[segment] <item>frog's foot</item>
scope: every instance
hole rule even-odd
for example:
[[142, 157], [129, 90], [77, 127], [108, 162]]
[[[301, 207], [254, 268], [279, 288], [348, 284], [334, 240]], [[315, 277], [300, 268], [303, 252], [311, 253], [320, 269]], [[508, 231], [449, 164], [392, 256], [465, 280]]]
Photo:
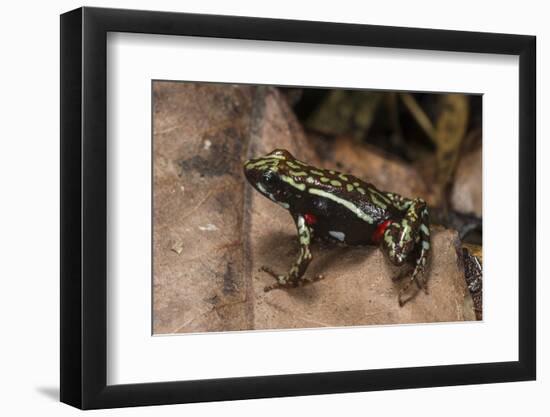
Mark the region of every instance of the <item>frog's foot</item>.
[[[423, 272], [424, 271], [417, 267], [412, 274], [408, 282], [400, 289], [398, 297], [399, 306], [402, 307], [408, 302], [415, 298], [422, 289], [426, 295], [428, 292], [426, 282], [423, 278], [420, 278]], [[408, 291], [413, 281], [416, 285], [417, 289], [411, 294], [407, 298], [403, 298]]]
[[422, 289], [425, 294], [428, 295], [429, 293], [427, 285], [425, 280], [423, 279], [419, 279], [418, 277], [414, 279], [417, 285], [418, 289]]
[[407, 294], [410, 287], [412, 283], [416, 281], [415, 279], [410, 279], [400, 290], [399, 292], [398, 299], [399, 306], [402, 307], [408, 302], [415, 298], [419, 292], [420, 288], [415, 289], [415, 291], [414, 291], [405, 298], [403, 297]]
[[411, 277], [411, 280], [414, 280], [419, 290], [423, 290], [425, 294], [428, 294], [427, 283], [424, 277], [424, 267], [422, 266], [417, 265], [415, 268]]
[[307, 285], [325, 279], [325, 276], [321, 274], [319, 274], [311, 278], [304, 278], [299, 281], [298, 285], [301, 286]]
[[402, 269], [396, 276], [392, 277], [392, 281], [395, 282], [397, 282], [401, 280], [407, 276], [410, 276], [413, 272], [413, 267], [409, 265], [409, 266]]
[[278, 281], [273, 284], [265, 286], [264, 288], [264, 292], [268, 292], [275, 289], [290, 288], [294, 286], [289, 283], [285, 283], [283, 284]]
[[259, 270], [265, 272], [275, 278], [276, 282], [270, 285], [264, 287], [264, 292], [268, 292], [275, 289], [292, 288], [298, 286], [298, 282], [295, 280], [289, 275], [278, 274], [269, 267], [267, 266], [262, 266]]
[[312, 278], [305, 278], [297, 279], [289, 275], [284, 275], [278, 274], [271, 269], [272, 268], [266, 266], [262, 266], [259, 270], [267, 273], [275, 278], [276, 282], [263, 288], [265, 293], [275, 289], [289, 288], [293, 288], [310, 284], [326, 278], [322, 275], [317, 275]]
[[284, 275], [278, 274], [269, 267], [267, 266], [261, 266], [259, 270], [265, 272], [273, 277], [276, 281], [275, 283], [264, 287], [264, 292], [268, 292], [274, 289], [283, 288], [287, 288], [291, 286], [288, 275]]
[[400, 290], [398, 298], [399, 307], [403, 307], [406, 303], [412, 300], [416, 297], [419, 292], [419, 290], [418, 289], [411, 294], [407, 297], [403, 299], [404, 294], [406, 293], [409, 286], [407, 285], [405, 289], [405, 287]]

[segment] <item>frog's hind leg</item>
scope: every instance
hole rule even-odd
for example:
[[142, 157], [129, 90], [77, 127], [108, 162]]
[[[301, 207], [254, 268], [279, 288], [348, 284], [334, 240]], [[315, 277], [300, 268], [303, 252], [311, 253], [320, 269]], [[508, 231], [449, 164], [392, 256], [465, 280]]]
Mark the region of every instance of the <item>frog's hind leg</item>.
[[412, 261], [411, 257], [416, 254], [415, 265], [409, 280], [400, 291], [399, 296], [399, 304], [404, 305], [409, 299], [403, 301], [403, 296], [407, 291], [411, 283], [415, 282], [418, 288], [427, 292], [425, 282], [422, 278], [430, 247], [429, 222], [427, 206], [424, 200], [418, 198], [413, 200], [410, 200], [394, 194], [387, 194], [397, 208], [404, 212], [404, 216], [400, 222], [394, 222], [387, 227], [383, 235], [382, 248], [386, 253], [392, 263], [399, 266]]
[[430, 240], [429, 217], [426, 203], [421, 200], [421, 203], [417, 209], [420, 219], [416, 236], [417, 257], [414, 261], [415, 263], [414, 269], [408, 282], [400, 291], [398, 299], [400, 306], [402, 306], [416, 296], [418, 290], [411, 296], [403, 300], [403, 296], [407, 291], [411, 283], [415, 282], [419, 290], [422, 289], [427, 295], [427, 285], [425, 277], [425, 271], [430, 249]]
[[300, 246], [300, 251], [296, 260], [287, 274], [281, 275], [274, 272], [271, 268], [264, 266], [260, 269], [273, 276], [277, 281], [273, 284], [265, 287], [263, 291], [267, 292], [279, 288], [284, 288], [295, 287], [323, 279], [323, 276], [320, 275], [310, 279], [304, 279], [304, 275], [307, 268], [312, 259], [310, 247], [312, 236], [312, 229], [307, 225], [303, 216], [299, 215], [295, 219], [296, 227], [297, 227]]
[[[426, 291], [427, 288], [424, 276], [426, 265], [431, 248], [428, 210], [425, 203], [421, 210], [421, 222], [419, 226], [418, 241], [419, 253], [415, 261], [416, 263], [412, 277], [420, 288], [421, 287]], [[419, 278], [422, 278], [422, 285], [419, 284]]]

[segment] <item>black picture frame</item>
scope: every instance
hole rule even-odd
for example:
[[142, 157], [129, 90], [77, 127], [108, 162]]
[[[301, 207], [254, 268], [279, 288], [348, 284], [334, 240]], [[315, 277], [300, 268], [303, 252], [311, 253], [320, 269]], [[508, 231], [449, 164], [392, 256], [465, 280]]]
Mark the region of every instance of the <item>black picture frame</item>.
[[[536, 376], [536, 148], [535, 142], [536, 76], [536, 38], [532, 36], [287, 20], [145, 11], [93, 8], [85, 7], [61, 15], [61, 226], [61, 401], [79, 408], [88, 409], [336, 393], [533, 380]], [[107, 182], [106, 41], [108, 32], [122, 32], [362, 46], [519, 55], [519, 361], [505, 362], [282, 375], [119, 385], [107, 385], [106, 301], [107, 297], [106, 247], [107, 239]]]

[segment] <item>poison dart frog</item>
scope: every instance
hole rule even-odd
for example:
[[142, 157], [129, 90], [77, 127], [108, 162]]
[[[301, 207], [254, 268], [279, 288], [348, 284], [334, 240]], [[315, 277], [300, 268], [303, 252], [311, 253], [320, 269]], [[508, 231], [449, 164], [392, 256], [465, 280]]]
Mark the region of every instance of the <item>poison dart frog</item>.
[[352, 175], [313, 167], [295, 158], [285, 149], [277, 149], [264, 156], [246, 161], [244, 165], [244, 172], [247, 179], [258, 192], [289, 211], [296, 225], [300, 247], [299, 255], [287, 274], [277, 274], [267, 266], [261, 269], [274, 277], [276, 282], [264, 288], [266, 292], [274, 289], [295, 287], [320, 280], [323, 276], [308, 278], [304, 276], [312, 257], [310, 246], [313, 238], [336, 241], [348, 245], [378, 245], [394, 265], [400, 266], [406, 263], [410, 265], [410, 278], [399, 292], [398, 300], [400, 307], [413, 297], [402, 300], [411, 283], [416, 283], [417, 287], [426, 291], [426, 283], [423, 276], [430, 249], [430, 238], [429, 217], [426, 202], [420, 198], [408, 199], [394, 193], [381, 191], [371, 184], [363, 181]]

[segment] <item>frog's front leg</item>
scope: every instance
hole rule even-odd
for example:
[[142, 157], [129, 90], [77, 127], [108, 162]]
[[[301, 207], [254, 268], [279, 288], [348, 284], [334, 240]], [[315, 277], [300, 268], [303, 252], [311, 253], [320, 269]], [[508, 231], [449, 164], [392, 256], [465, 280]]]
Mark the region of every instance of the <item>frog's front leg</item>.
[[[407, 291], [412, 282], [416, 282], [419, 289], [423, 289], [427, 292], [426, 282], [423, 278], [425, 267], [430, 249], [430, 241], [429, 220], [427, 206], [424, 200], [420, 199], [409, 200], [402, 197], [390, 194], [396, 206], [405, 213], [401, 221], [391, 223], [386, 229], [383, 236], [382, 248], [386, 253], [392, 263], [399, 266], [408, 261], [414, 261], [414, 269], [408, 282], [400, 291], [399, 296], [399, 304], [402, 306], [415, 295], [403, 301], [402, 297]], [[413, 255], [416, 259], [411, 259]]]
[[312, 236], [312, 229], [307, 225], [303, 215], [297, 215], [295, 219], [300, 245], [300, 251], [296, 260], [288, 273], [284, 275], [281, 275], [274, 272], [268, 267], [263, 266], [261, 269], [273, 276], [277, 281], [273, 284], [265, 287], [263, 291], [267, 292], [274, 289], [281, 288], [295, 287], [322, 279], [322, 276], [318, 276], [312, 279], [304, 279], [304, 274], [312, 258], [310, 247]]

